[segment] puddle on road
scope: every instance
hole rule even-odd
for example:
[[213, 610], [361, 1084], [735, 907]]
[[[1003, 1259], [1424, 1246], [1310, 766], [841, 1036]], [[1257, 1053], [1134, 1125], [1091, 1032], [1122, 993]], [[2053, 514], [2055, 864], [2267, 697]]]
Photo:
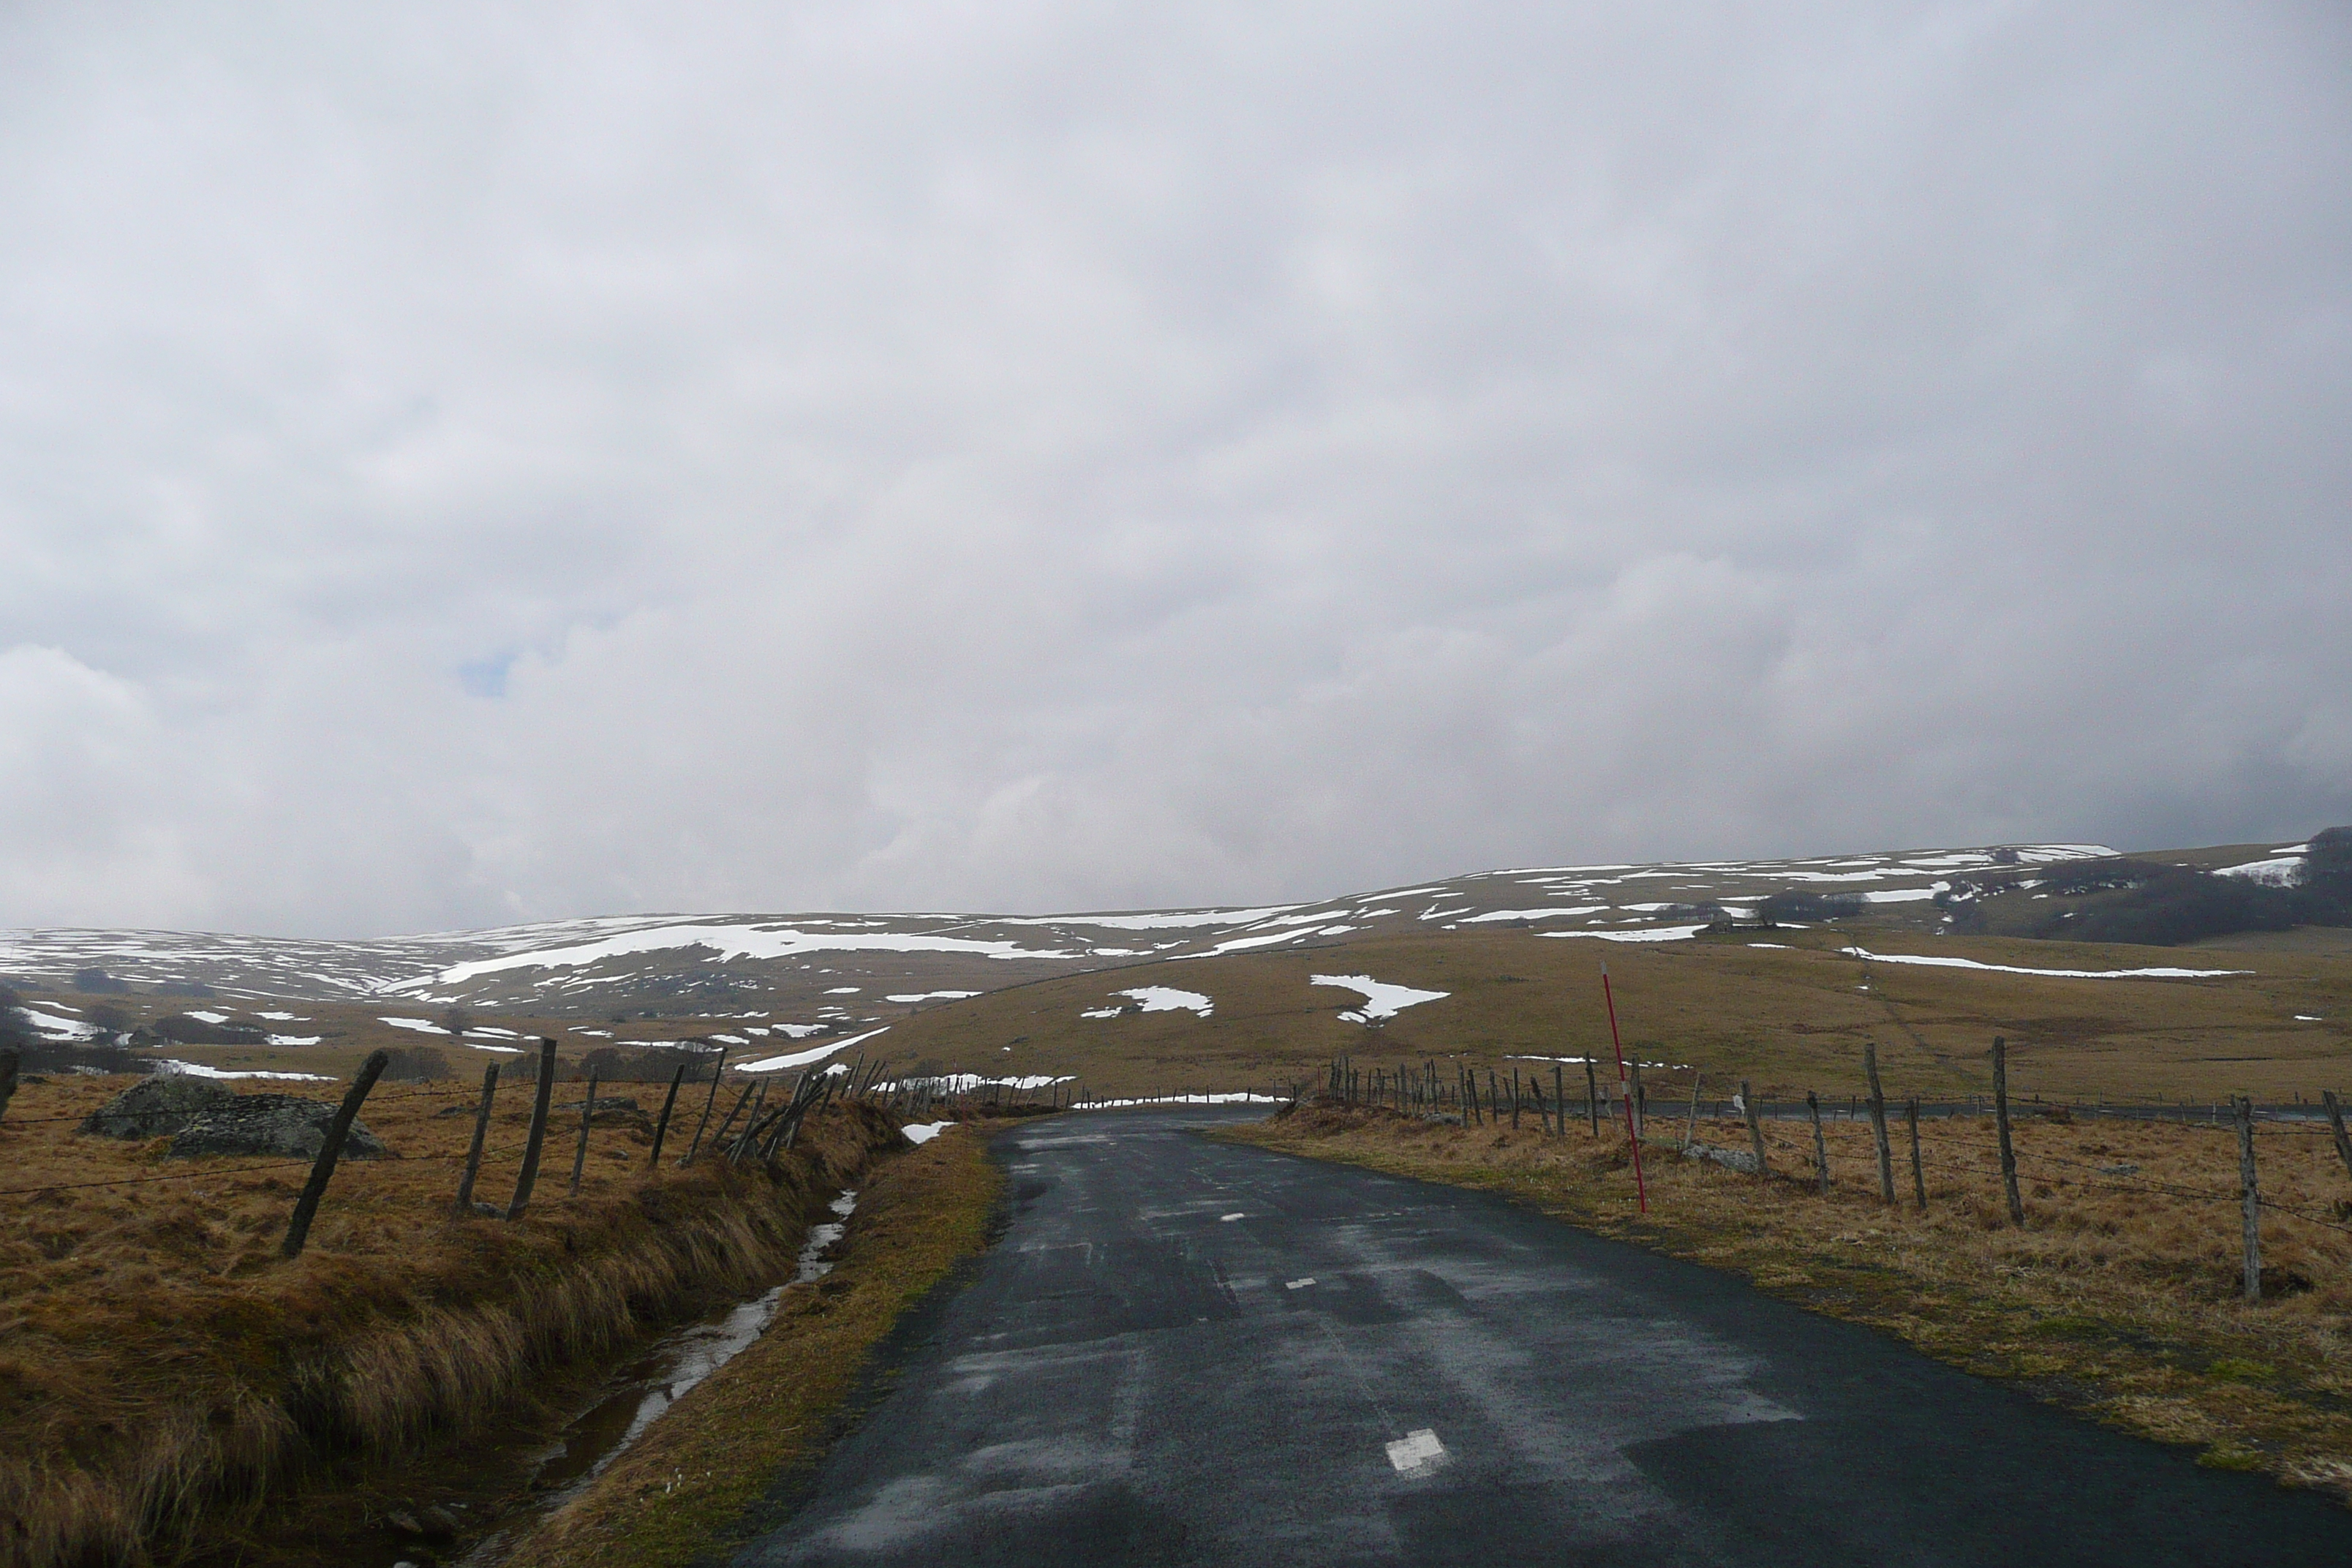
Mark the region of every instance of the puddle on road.
[[457, 1560], [465, 1568], [494, 1568], [519, 1536], [539, 1519], [575, 1499], [678, 1399], [756, 1341], [772, 1323], [785, 1290], [820, 1279], [835, 1268], [824, 1256], [842, 1239], [858, 1194], [845, 1189], [828, 1206], [837, 1219], [810, 1226], [791, 1280], [730, 1308], [670, 1331], [611, 1373], [593, 1404], [566, 1424], [555, 1439], [526, 1457], [523, 1467], [535, 1500]]

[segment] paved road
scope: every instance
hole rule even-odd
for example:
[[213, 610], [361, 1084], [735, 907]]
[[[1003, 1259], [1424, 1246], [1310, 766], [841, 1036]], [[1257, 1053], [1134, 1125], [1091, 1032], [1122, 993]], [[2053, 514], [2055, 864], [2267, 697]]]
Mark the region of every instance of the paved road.
[[2352, 1564], [2352, 1512], [2102, 1430], [1924, 1359], [1886, 1339], [1772, 1301], [1727, 1277], [1602, 1240], [1484, 1195], [1203, 1141], [1189, 1131], [1216, 1111], [1066, 1116], [1003, 1136], [1016, 1217], [970, 1287], [939, 1310], [905, 1352], [899, 1382], [832, 1455], [785, 1524], [742, 1552], [742, 1564], [1361, 1563], [1768, 1564]]

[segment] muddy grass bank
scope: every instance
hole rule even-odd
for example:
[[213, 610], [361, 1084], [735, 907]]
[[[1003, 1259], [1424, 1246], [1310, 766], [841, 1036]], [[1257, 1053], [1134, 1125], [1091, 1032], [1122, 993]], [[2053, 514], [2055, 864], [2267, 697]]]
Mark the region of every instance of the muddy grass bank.
[[[443, 1116], [456, 1095], [404, 1086], [369, 1100], [364, 1120], [398, 1157], [340, 1168], [303, 1257], [286, 1261], [276, 1247], [302, 1173], [241, 1159], [171, 1160], [163, 1141], [125, 1144], [76, 1133], [79, 1119], [121, 1084], [86, 1079], [31, 1087], [17, 1098], [0, 1152], [16, 1174], [17, 1223], [0, 1243], [0, 1559], [35, 1568], [58, 1564], [272, 1557], [276, 1525], [310, 1502], [365, 1494], [372, 1476], [460, 1444], [510, 1417], [549, 1377], [598, 1363], [653, 1330], [788, 1276], [810, 1215], [900, 1136], [887, 1118], [864, 1104], [837, 1105], [808, 1122], [793, 1148], [772, 1164], [646, 1168], [646, 1135], [634, 1121], [594, 1126], [578, 1195], [547, 1174], [526, 1216], [515, 1223], [452, 1215], [449, 1198], [470, 1131], [470, 1115]], [[511, 1178], [526, 1109], [520, 1104], [498, 1117], [483, 1187]]]
[[[1808, 1131], [1768, 1131], [1772, 1176], [1762, 1180], [1678, 1155], [1680, 1123], [1654, 1122], [1644, 1150], [1650, 1213], [1639, 1214], [1622, 1127], [1557, 1137], [1528, 1128], [1446, 1125], [1384, 1109], [1311, 1104], [1213, 1137], [1501, 1194], [1598, 1233], [1745, 1276], [1769, 1295], [1891, 1333], [1931, 1356], [2157, 1441], [2194, 1447], [2205, 1465], [2260, 1471], [2352, 1501], [2352, 1236], [2330, 1230], [2273, 1239], [2285, 1293], [2256, 1305], [2232, 1299], [2234, 1217], [2173, 1212], [2112, 1190], [2097, 1173], [2127, 1165], [2154, 1175], [2211, 1162], [2210, 1137], [2165, 1125], [2044, 1125], [2019, 1129], [2020, 1163], [2050, 1176], [2029, 1182], [2027, 1224], [2010, 1223], [1994, 1175], [1977, 1156], [1981, 1130], [1970, 1120], [1924, 1129], [1929, 1207], [1917, 1211], [1906, 1170], [1898, 1205], [1882, 1203], [1867, 1127], [1825, 1130], [1831, 1191], [1821, 1193]], [[2294, 1159], [2309, 1160], [2317, 1184], [2334, 1152], [2289, 1144], [2284, 1134], [2265, 1158], [2283, 1178]], [[1744, 1148], [1746, 1129], [1699, 1122], [1699, 1139]]]

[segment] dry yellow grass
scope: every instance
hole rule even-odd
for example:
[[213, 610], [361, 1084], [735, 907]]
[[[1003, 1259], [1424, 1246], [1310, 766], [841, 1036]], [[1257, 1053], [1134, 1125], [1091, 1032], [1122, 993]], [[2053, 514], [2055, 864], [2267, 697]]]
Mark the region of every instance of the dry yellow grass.
[[[15, 1213], [0, 1247], [0, 1561], [28, 1564], [139, 1561], [219, 1526], [224, 1509], [331, 1477], [341, 1460], [388, 1455], [461, 1434], [491, 1415], [541, 1369], [592, 1356], [719, 1293], [740, 1292], [789, 1264], [813, 1197], [892, 1133], [878, 1114], [842, 1108], [810, 1124], [793, 1157], [772, 1174], [709, 1162], [646, 1180], [644, 1132], [595, 1128], [581, 1195], [565, 1196], [573, 1142], [558, 1121], [528, 1215], [516, 1224], [449, 1214], [472, 1117], [436, 1115], [472, 1098], [460, 1085], [380, 1086], [362, 1118], [402, 1159], [341, 1164], [300, 1259], [286, 1262], [278, 1250], [305, 1164], [262, 1159], [168, 1160], [162, 1139], [143, 1145], [75, 1135], [74, 1125], [127, 1081], [84, 1078], [26, 1085], [0, 1125], [0, 1161]], [[478, 1194], [503, 1201], [517, 1172], [530, 1097], [505, 1090]]]
[[[1927, 1120], [1921, 1126], [1930, 1206], [1916, 1212], [1902, 1126], [1894, 1130], [1898, 1204], [1883, 1205], [1868, 1123], [1825, 1127], [1833, 1186], [1826, 1197], [1814, 1189], [1811, 1129], [1801, 1121], [1763, 1124], [1774, 1177], [1763, 1181], [1677, 1155], [1683, 1118], [1653, 1117], [1643, 1148], [1651, 1212], [1639, 1215], [1622, 1124], [1593, 1138], [1573, 1121], [1568, 1138], [1490, 1125], [1457, 1128], [1384, 1110], [1313, 1106], [1223, 1136], [1414, 1176], [1503, 1191], [1580, 1225], [1745, 1275], [1776, 1296], [1892, 1331], [1929, 1353], [1986, 1374], [2018, 1379], [2038, 1394], [2156, 1439], [2200, 1446], [2208, 1460], [2352, 1496], [2352, 1235], [2338, 1227], [2273, 1214], [2263, 1224], [2265, 1274], [2282, 1292], [2256, 1306], [2236, 1298], [2241, 1256], [2234, 1136], [2202, 1129], [2114, 1120], [2026, 1121], [2015, 1131], [2028, 1221], [2009, 1224], [1990, 1119]], [[2305, 1131], [2267, 1126], [2257, 1136], [2264, 1196], [2326, 1215], [2352, 1189], [2329, 1142]], [[1700, 1142], [1745, 1149], [1745, 1125], [1700, 1121]]]

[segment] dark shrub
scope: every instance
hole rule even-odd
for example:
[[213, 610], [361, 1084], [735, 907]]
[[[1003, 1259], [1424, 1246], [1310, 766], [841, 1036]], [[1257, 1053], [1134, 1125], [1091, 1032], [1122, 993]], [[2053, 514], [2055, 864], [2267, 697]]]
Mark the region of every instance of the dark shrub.
[[2171, 868], [2125, 858], [2103, 858], [2040, 868], [2029, 880], [2054, 897], [2082, 896], [2095, 892], [2137, 887], [2170, 873]]
[[167, 1041], [186, 1045], [258, 1045], [268, 1043], [268, 1031], [259, 1025], [231, 1022], [215, 1024], [183, 1014], [172, 1014], [158, 1019], [150, 1026], [152, 1033]]
[[2288, 929], [2296, 923], [2298, 900], [2292, 891], [2177, 868], [2090, 903], [2072, 920], [2046, 923], [2037, 934], [2077, 940], [2172, 946], [2204, 937], [2242, 931]]
[[571, 1076], [583, 1079], [593, 1070], [602, 1081], [667, 1083], [683, 1060], [687, 1068], [685, 1082], [709, 1081], [719, 1047], [698, 1044], [675, 1048], [629, 1049], [605, 1045], [585, 1053]]
[[387, 1064], [382, 1077], [388, 1081], [415, 1082], [446, 1079], [455, 1076], [447, 1057], [440, 1050], [427, 1047], [386, 1047]]
[[1759, 917], [1770, 923], [1814, 923], [1853, 917], [1861, 913], [1865, 902], [1857, 893], [1825, 894], [1808, 890], [1789, 890], [1767, 896], [1758, 906]]

